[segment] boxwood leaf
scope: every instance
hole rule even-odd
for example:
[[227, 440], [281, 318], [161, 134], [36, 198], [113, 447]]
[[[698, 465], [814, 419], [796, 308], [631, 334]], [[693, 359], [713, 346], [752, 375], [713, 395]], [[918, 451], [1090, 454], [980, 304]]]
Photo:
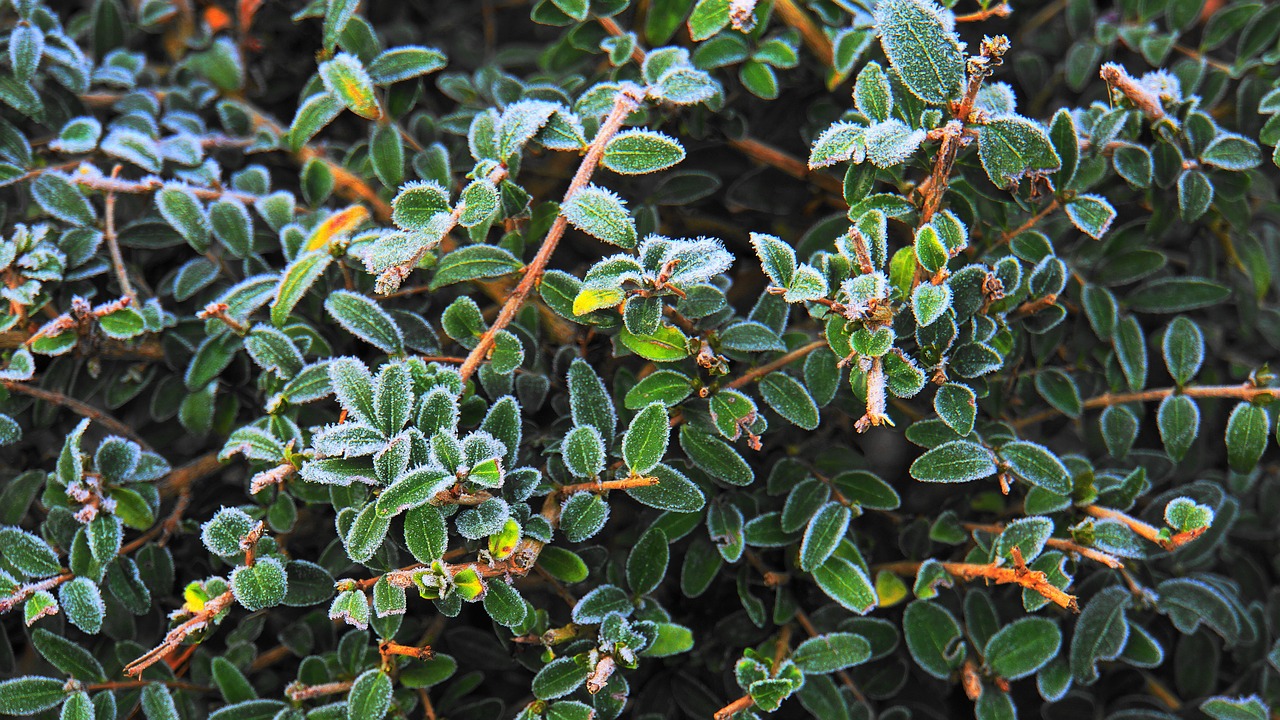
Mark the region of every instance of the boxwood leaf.
[[910, 467], [910, 473], [915, 479], [927, 482], [966, 482], [992, 476], [997, 470], [994, 456], [991, 451], [976, 443], [965, 440], [955, 440], [943, 444], [930, 450], [915, 460]]
[[949, 610], [934, 602], [917, 599], [907, 606], [902, 619], [903, 634], [909, 651], [916, 664], [928, 674], [940, 679], [947, 679], [964, 660], [967, 650], [959, 624]]
[[877, 5], [874, 18], [885, 54], [909, 91], [926, 102], [940, 105], [959, 97], [964, 76], [964, 61], [958, 39], [951, 26], [944, 18], [944, 10], [930, 0], [888, 0]]
[[524, 265], [508, 251], [500, 247], [488, 245], [473, 245], [449, 252], [441, 259], [430, 285], [433, 290], [445, 286], [479, 279], [504, 276], [518, 270]]
[[388, 353], [399, 354], [404, 353], [404, 342], [401, 330], [392, 317], [375, 302], [364, 295], [344, 290], [338, 290], [330, 294], [324, 303], [327, 313], [350, 333]]
[[1025, 441], [1015, 441], [1004, 445], [999, 449], [1000, 459], [1016, 474], [1032, 484], [1060, 495], [1070, 494], [1072, 487], [1071, 477], [1066, 468], [1054, 454], [1042, 445]]
[[574, 193], [561, 208], [562, 215], [575, 227], [585, 233], [605, 242], [629, 249], [636, 247], [636, 228], [621, 199], [615, 193], [595, 185], [589, 185]]
[[822, 674], [834, 672], [858, 665], [870, 659], [872, 654], [871, 644], [862, 636], [848, 632], [833, 632], [816, 636], [802, 642], [793, 652], [790, 658], [803, 673], [810, 674]]
[[655, 172], [667, 169], [677, 164], [685, 158], [685, 150], [677, 140], [659, 132], [641, 129], [634, 129], [619, 133], [606, 144], [601, 162], [606, 167], [615, 172], [626, 175], [635, 175]]

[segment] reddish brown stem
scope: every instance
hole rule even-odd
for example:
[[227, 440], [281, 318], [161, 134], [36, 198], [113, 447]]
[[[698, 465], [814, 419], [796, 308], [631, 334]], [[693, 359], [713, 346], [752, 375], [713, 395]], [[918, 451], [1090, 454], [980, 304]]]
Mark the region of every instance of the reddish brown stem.
[[820, 339], [787, 353], [775, 360], [753, 369], [742, 376], [725, 385], [726, 389], [738, 389], [808, 355], [812, 352], [828, 345], [826, 339]]
[[[1130, 393], [1108, 393], [1085, 400], [1082, 404], [1082, 409], [1093, 409], [1134, 402], [1153, 402], [1178, 393], [1194, 398], [1225, 398], [1252, 401], [1259, 397], [1280, 398], [1280, 388], [1262, 387], [1249, 384], [1232, 386], [1207, 386], [1176, 388], [1163, 388]], [[1019, 429], [1045, 421], [1062, 413], [1058, 410], [1047, 410], [1011, 422], [1014, 427]]]
[[11, 380], [2, 380], [0, 384], [10, 391], [26, 395], [67, 408], [79, 415], [99, 424], [111, 432], [134, 441], [144, 448], [151, 451], [151, 445], [130, 427], [106, 412], [60, 392], [45, 389]]
[[[502, 307], [490, 328], [485, 332], [459, 369], [459, 373], [464, 384], [474, 374], [493, 348], [497, 334], [511, 322], [539, 281], [568, 225], [568, 219], [561, 213], [555, 220], [535, 257], [525, 269], [523, 277]], [[564, 203], [568, 203], [577, 192], [585, 187], [603, 155], [605, 145], [618, 132], [626, 118], [638, 105], [642, 98], [638, 90], [624, 89], [617, 94], [611, 111], [601, 125], [564, 196]]]

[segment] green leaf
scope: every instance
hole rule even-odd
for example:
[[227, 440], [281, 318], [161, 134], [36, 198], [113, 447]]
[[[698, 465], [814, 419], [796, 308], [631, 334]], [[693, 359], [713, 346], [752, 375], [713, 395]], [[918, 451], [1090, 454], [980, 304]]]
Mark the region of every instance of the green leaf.
[[1135, 312], [1160, 313], [1172, 313], [1208, 307], [1222, 302], [1231, 296], [1231, 291], [1227, 286], [1204, 278], [1188, 277], [1168, 277], [1151, 281], [1131, 292], [1125, 299], [1125, 303]]
[[420, 562], [427, 563], [442, 557], [447, 548], [448, 532], [443, 516], [436, 507], [425, 504], [408, 511], [405, 521], [405, 545], [412, 555]]
[[948, 383], [939, 388], [934, 398], [934, 407], [941, 420], [958, 435], [967, 436], [973, 429], [977, 409], [975, 393], [969, 387], [953, 383]]
[[1192, 446], [1198, 434], [1200, 419], [1198, 404], [1190, 397], [1179, 394], [1165, 397], [1160, 404], [1157, 415], [1157, 426], [1166, 452], [1174, 462], [1181, 462]]
[[499, 192], [495, 185], [486, 179], [481, 179], [471, 182], [463, 191], [461, 197], [464, 208], [458, 220], [459, 224], [468, 228], [477, 226], [490, 219], [499, 208], [500, 202]]
[[277, 327], [283, 327], [288, 321], [293, 308], [307, 291], [323, 273], [332, 260], [332, 256], [324, 248], [298, 256], [285, 270], [278, 285], [271, 307], [271, 321]]
[[1208, 209], [1213, 200], [1214, 194], [1214, 188], [1206, 174], [1198, 170], [1190, 170], [1182, 173], [1177, 180], [1178, 192], [1178, 200], [1181, 217], [1185, 222], [1193, 222], [1201, 217]]
[[691, 39], [695, 42], [700, 42], [710, 37], [726, 27], [729, 23], [729, 12], [730, 0], [698, 0], [688, 20], [688, 28]]
[[304, 146], [322, 129], [335, 119], [341, 112], [344, 106], [338, 98], [327, 92], [319, 92], [310, 96], [298, 108], [289, 128], [286, 140], [289, 147], [295, 151]]
[[1199, 710], [1215, 720], [1265, 720], [1270, 717], [1270, 711], [1266, 704], [1256, 695], [1245, 697], [1233, 698], [1220, 696], [1209, 698], [1200, 705]]
[[659, 132], [637, 129], [620, 132], [606, 144], [601, 163], [609, 169], [620, 174], [631, 175], [651, 173], [667, 169], [682, 161], [685, 157], [685, 150], [677, 140]]
[[606, 448], [611, 445], [615, 435], [617, 424], [617, 414], [607, 389], [603, 382], [587, 362], [577, 357], [571, 364], [567, 376], [567, 383], [570, 395], [569, 400], [571, 417], [575, 425], [589, 425], [595, 427]]
[[1025, 562], [1030, 564], [1041, 554], [1046, 542], [1052, 534], [1054, 527], [1053, 521], [1045, 517], [1023, 517], [1010, 522], [996, 540], [995, 553], [1003, 559], [1011, 561], [1013, 548], [1017, 547]]
[[258, 558], [253, 566], [240, 566], [233, 571], [230, 578], [231, 588], [237, 601], [247, 609], [253, 612], [278, 605], [283, 601], [287, 590], [287, 576], [283, 566], [275, 557]]
[[170, 693], [167, 687], [157, 682], [147, 684], [142, 690], [140, 702], [144, 714], [147, 720], [179, 720], [180, 716]]
[[376, 503], [370, 502], [359, 511], [343, 539], [343, 543], [349, 557], [356, 562], [364, 562], [370, 559], [383, 543], [389, 528], [390, 519], [376, 512]]
[[573, 428], [566, 437], [562, 445], [563, 457], [567, 469], [576, 477], [584, 479], [597, 477], [604, 467], [605, 455], [604, 444], [599, 431], [592, 425], [580, 425]]
[[813, 572], [830, 558], [847, 532], [852, 513], [848, 508], [835, 501], [824, 504], [812, 517], [806, 527], [800, 547], [800, 567], [807, 572]]
[[628, 391], [624, 399], [624, 406], [630, 410], [640, 410], [657, 401], [667, 407], [673, 407], [691, 395], [693, 390], [692, 381], [688, 376], [680, 372], [669, 370], [657, 370], [641, 380]]
[[1199, 327], [1196, 323], [1183, 316], [1178, 316], [1170, 323], [1164, 335], [1162, 345], [1164, 359], [1170, 374], [1180, 387], [1195, 377], [1203, 363], [1204, 357], [1204, 339]]
[[1115, 659], [1122, 652], [1129, 633], [1129, 626], [1124, 612], [1132, 603], [1132, 595], [1123, 587], [1113, 585], [1105, 588], [1089, 600], [1077, 620], [1069, 652], [1071, 672], [1076, 682], [1087, 686], [1098, 680], [1097, 662]]
[[1017, 115], [1009, 115], [989, 120], [979, 131], [979, 153], [982, 164], [992, 183], [1003, 188], [1011, 187], [1026, 174], [1044, 174], [1059, 170], [1062, 162], [1054, 148], [1045, 129], [1036, 123]]
[[569, 541], [577, 543], [591, 538], [602, 529], [608, 518], [610, 507], [598, 496], [589, 492], [580, 492], [572, 494], [561, 506], [561, 530]]
[[340, 101], [343, 105], [356, 114], [367, 119], [378, 119], [382, 114], [375, 92], [373, 82], [360, 60], [354, 55], [344, 52], [336, 55], [331, 59], [322, 63], [319, 68], [319, 74], [327, 92]]
[[922, 455], [913, 462], [910, 468], [910, 473], [915, 479], [927, 482], [966, 482], [991, 476], [997, 472], [995, 458], [991, 451], [976, 443], [965, 440], [955, 440], [938, 446]]
[[205, 208], [192, 190], [181, 184], [170, 183], [156, 193], [155, 200], [156, 207], [166, 222], [184, 238], [190, 246], [199, 252], [204, 252], [209, 248], [212, 229]]
[[855, 82], [854, 99], [857, 110], [873, 121], [883, 121], [888, 119], [893, 108], [894, 102], [891, 87], [888, 78], [878, 62], [869, 62], [859, 73]]
[[48, 577], [59, 573], [61, 566], [54, 551], [45, 541], [33, 534], [16, 527], [0, 527], [0, 555], [20, 572], [31, 577]]
[[[36, 628], [31, 635], [32, 643], [41, 656], [60, 671], [84, 682], [106, 682], [107, 676], [100, 662], [90, 651], [61, 636], [42, 628]], [[0, 693], [0, 703], [4, 696]]]
[[937, 105], [959, 98], [964, 77], [964, 60], [957, 37], [944, 17], [944, 11], [930, 0], [888, 0], [877, 5], [874, 18], [885, 54], [909, 91], [922, 100]]
[[347, 700], [348, 717], [368, 718], [370, 720], [379, 720], [385, 717], [391, 705], [393, 686], [390, 676], [378, 669], [370, 669], [357, 677], [350, 690]]
[[213, 679], [225, 701], [229, 703], [234, 703], [257, 698], [257, 693], [244, 675], [231, 661], [224, 657], [214, 657], [211, 663], [210, 668]]
[[824, 674], [839, 671], [861, 664], [872, 657], [872, 645], [862, 636], [847, 632], [834, 632], [816, 636], [802, 642], [792, 653], [790, 659], [805, 674]]
[[495, 622], [506, 627], [515, 627], [524, 622], [528, 613], [528, 605], [512, 585], [506, 582], [496, 581], [489, 583], [483, 601], [483, 605], [487, 613]]
[[931, 676], [940, 679], [948, 679], [953, 671], [961, 665], [967, 653], [967, 649], [960, 626], [952, 614], [938, 603], [917, 599], [907, 606], [902, 619], [903, 634], [909, 651], [918, 666]]
[[59, 586], [58, 601], [68, 620], [76, 627], [88, 634], [95, 635], [100, 631], [105, 617], [106, 609], [99, 586], [87, 577], [77, 577]]
[[669, 541], [664, 531], [657, 527], [652, 527], [640, 536], [627, 558], [626, 565], [627, 582], [634, 595], [639, 596], [647, 595], [655, 590], [663, 580], [667, 570], [669, 559]]
[[585, 233], [605, 242], [629, 249], [636, 247], [636, 228], [621, 199], [615, 193], [595, 185], [589, 185], [574, 193], [561, 208], [561, 213], [575, 227]]
[[648, 470], [648, 475], [659, 478], [659, 484], [626, 489], [627, 494], [640, 503], [647, 506], [676, 513], [693, 513], [701, 509], [705, 504], [705, 496], [699, 487], [680, 472], [664, 464], [660, 464]]
[[549, 700], [565, 696], [571, 693], [579, 687], [586, 681], [588, 672], [586, 668], [578, 664], [573, 657], [560, 657], [550, 662], [539, 670], [532, 681], [532, 692], [539, 700]]
[[742, 486], [749, 485], [754, 479], [754, 472], [742, 457], [729, 445], [720, 439], [684, 423], [680, 429], [679, 439], [681, 447], [689, 458], [696, 466], [714, 477], [732, 485]]
[[63, 680], [39, 676], [23, 676], [0, 682], [0, 713], [12, 715], [33, 715], [61, 704], [67, 695]]
[[1270, 419], [1266, 411], [1262, 408], [1242, 401], [1233, 410], [1228, 420], [1226, 432], [1226, 442], [1229, 466], [1237, 473], [1248, 473], [1254, 469], [1266, 448], [1268, 440]]
[[766, 403], [791, 423], [806, 430], [815, 430], [819, 424], [819, 410], [808, 390], [798, 381], [790, 376], [780, 372], [772, 372], [760, 381], [760, 393]]
[[487, 245], [473, 245], [456, 250], [447, 254], [441, 259], [430, 286], [433, 290], [457, 283], [506, 275], [516, 271], [523, 267], [522, 263], [508, 251], [500, 247]]
[[339, 290], [331, 293], [325, 301], [325, 308], [329, 315], [351, 334], [391, 354], [400, 354], [404, 352], [404, 340], [400, 329], [391, 316], [374, 301], [364, 295], [344, 290]]
[[633, 334], [624, 327], [619, 333], [618, 340], [626, 347], [641, 357], [656, 362], [674, 362], [690, 356], [689, 339], [678, 329], [672, 326], [662, 325], [655, 333], [644, 335]]
[[1164, 516], [1166, 523], [1180, 532], [1188, 532], [1211, 526], [1215, 515], [1214, 511], [1208, 505], [1200, 504], [1187, 497], [1177, 497], [1166, 505]]
[[1147, 354], [1146, 341], [1141, 327], [1134, 316], [1127, 315], [1116, 326], [1114, 340], [1116, 356], [1130, 389], [1136, 391], [1145, 386], [1147, 375]]
[[1262, 160], [1261, 150], [1256, 143], [1245, 137], [1231, 133], [1223, 132], [1217, 135], [1202, 152], [1200, 158], [1205, 163], [1225, 170], [1242, 171], [1254, 168], [1261, 164]]
[[1000, 458], [1012, 472], [1033, 484], [1060, 495], [1070, 494], [1072, 487], [1071, 477], [1066, 468], [1054, 454], [1042, 445], [1024, 441], [1015, 441], [1001, 446], [999, 450]]
[[912, 296], [912, 309], [918, 325], [922, 327], [930, 326], [940, 318], [951, 307], [952, 293], [949, 284], [936, 285], [926, 281], [917, 286]]
[[63, 176], [52, 172], [40, 174], [31, 185], [31, 192], [34, 199], [45, 212], [57, 219], [75, 226], [88, 227], [96, 224], [97, 218], [93, 207], [85, 197], [80, 193], [79, 189]]
[[444, 68], [447, 62], [445, 55], [437, 49], [419, 46], [402, 46], [382, 52], [369, 64], [368, 71], [373, 82], [378, 85], [386, 85], [410, 79], [434, 72]]
[[787, 244], [775, 236], [758, 233], [751, 233], [751, 243], [761, 261], [762, 268], [775, 287], [785, 288], [791, 285], [795, 273], [797, 264], [794, 250]]
[[1076, 228], [1095, 239], [1101, 239], [1108, 230], [1116, 215], [1116, 211], [1107, 200], [1099, 196], [1086, 194], [1077, 196], [1065, 204], [1064, 208], [1068, 217]]
[[[376, 504], [376, 511], [380, 516], [389, 518], [421, 506], [429, 501], [439, 492], [448, 488], [455, 482], [455, 478], [438, 469], [429, 467], [419, 467], [408, 471], [399, 477], [379, 495]], [[406, 526], [406, 533], [410, 532], [408, 520]], [[421, 531], [425, 528], [414, 528]]]
[[624, 436], [622, 446], [623, 459], [633, 474], [645, 475], [660, 463], [667, 449], [670, 436], [670, 425], [666, 406], [660, 402], [652, 402], [639, 412], [632, 421]]
[[814, 580], [825, 594], [847, 609], [860, 615], [870, 612], [878, 603], [878, 598], [875, 590], [869, 579], [861, 568], [838, 555], [834, 555], [813, 570]]
[[1015, 680], [1031, 675], [1057, 656], [1062, 641], [1061, 632], [1055, 622], [1045, 618], [1030, 617], [1016, 620], [1000, 629], [987, 643], [984, 653], [986, 664], [996, 675], [1007, 680]]

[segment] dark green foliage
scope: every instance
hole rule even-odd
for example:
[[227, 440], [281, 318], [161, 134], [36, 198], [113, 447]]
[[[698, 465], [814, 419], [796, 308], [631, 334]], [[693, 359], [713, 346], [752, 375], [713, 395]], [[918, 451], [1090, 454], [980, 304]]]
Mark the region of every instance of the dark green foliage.
[[11, 0], [0, 12], [0, 616], [0, 715], [87, 720], [419, 718], [553, 720], [688, 718], [1162, 718], [1269, 719], [1280, 700], [1275, 357], [1280, 349], [1280, 150], [1280, 5], [1254, 0], [1009, 0], [544, 0], [497, 2]]

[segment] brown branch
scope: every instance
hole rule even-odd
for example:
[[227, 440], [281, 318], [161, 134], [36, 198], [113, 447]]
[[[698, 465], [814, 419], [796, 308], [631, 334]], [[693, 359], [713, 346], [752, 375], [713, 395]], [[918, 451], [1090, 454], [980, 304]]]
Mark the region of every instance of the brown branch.
[[[1034, 591], [1063, 608], [1079, 611], [1075, 596], [1066, 593], [1050, 583], [1043, 572], [1030, 570], [1024, 566], [1004, 567], [991, 564], [983, 564], [952, 562], [939, 562], [946, 572], [964, 581], [983, 578], [999, 584], [1015, 584]], [[874, 566], [878, 570], [885, 570], [901, 575], [910, 575], [918, 572], [922, 563], [913, 561], [896, 562]]]
[[[513, 319], [529, 295], [538, 283], [568, 224], [567, 218], [561, 213], [555, 220], [535, 257], [525, 269], [523, 277], [503, 305], [499, 314], [460, 367], [459, 374], [464, 385], [477, 370], [492, 349], [498, 332], [504, 329]], [[618, 132], [626, 118], [636, 108], [643, 97], [638, 90], [628, 88], [618, 92], [611, 110], [597, 132], [564, 197], [564, 203], [569, 202], [576, 193], [587, 185], [604, 152], [605, 145]]]
[[108, 413], [79, 400], [68, 396], [60, 392], [45, 389], [11, 380], [2, 380], [0, 384], [10, 391], [26, 395], [67, 408], [79, 415], [99, 424], [111, 432], [132, 440], [150, 451], [152, 446], [129, 426], [120, 421]]
[[1058, 200], [1055, 197], [1048, 205], [1018, 227], [1005, 233], [996, 241], [995, 246], [997, 247], [1005, 245], [1015, 237], [1033, 228], [1042, 220], [1060, 207]]
[[957, 23], [967, 23], [984, 21], [991, 18], [1002, 18], [1007, 17], [1012, 14], [1012, 9], [1005, 1], [996, 6], [985, 10], [981, 10], [966, 14], [954, 16]]
[[773, 8], [781, 20], [799, 32], [804, 43], [817, 57], [823, 67], [830, 67], [834, 65], [834, 52], [832, 43], [827, 36], [812, 18], [792, 0], [775, 0]]
[[727, 720], [735, 714], [741, 711], [748, 709], [754, 705], [754, 701], [750, 695], [744, 695], [715, 712], [713, 716], [714, 720]]
[[1090, 505], [1083, 508], [1086, 514], [1096, 518], [1114, 520], [1120, 522], [1128, 527], [1138, 535], [1166, 550], [1171, 551], [1200, 537], [1208, 528], [1207, 526], [1190, 531], [1180, 532], [1171, 536], [1167, 536], [1158, 529], [1121, 511], [1094, 505]]
[[141, 688], [151, 684], [160, 684], [173, 689], [196, 692], [211, 692], [213, 688], [183, 681], [170, 680], [148, 679], [148, 680], [114, 681], [86, 685], [83, 689], [89, 692], [108, 690], [124, 690]]
[[[1112, 569], [1122, 569], [1124, 565], [1120, 559], [1110, 554], [1091, 548], [1083, 546], [1071, 540], [1060, 538], [1048, 538], [1045, 543], [1046, 546], [1066, 552], [1074, 553], [1099, 563]], [[1005, 528], [998, 524], [991, 524], [969, 523], [961, 523], [966, 530], [987, 532], [993, 535], [1001, 535]]]
[[826, 339], [820, 339], [787, 353], [775, 360], [753, 369], [747, 373], [725, 385], [725, 389], [738, 389], [808, 355], [812, 352], [828, 345]]
[[179, 495], [188, 490], [193, 483], [215, 473], [221, 469], [222, 465], [218, 458], [218, 451], [211, 451], [187, 463], [172, 470], [166, 478], [160, 482], [159, 487], [162, 494], [168, 496]]
[[230, 605], [234, 598], [232, 591], [229, 589], [220, 595], [208, 601], [200, 611], [184, 622], [168, 632], [161, 644], [128, 664], [123, 671], [128, 675], [137, 677], [149, 667], [162, 659], [170, 652], [177, 647], [193, 632], [206, 628], [215, 616]]
[[590, 492], [601, 493], [613, 490], [644, 487], [660, 484], [658, 477], [646, 477], [638, 476], [606, 481], [598, 481], [573, 484], [560, 487], [556, 492], [561, 498], [580, 492]]
[[826, 191], [843, 197], [843, 184], [841, 180], [827, 173], [811, 170], [805, 162], [780, 149], [755, 139], [746, 137], [738, 139], [729, 138], [727, 144], [752, 160], [772, 167], [796, 179], [808, 181]]
[[[1280, 388], [1260, 387], [1247, 384], [1232, 386], [1208, 386], [1177, 388], [1166, 388], [1119, 394], [1107, 393], [1085, 400], [1082, 404], [1082, 409], [1087, 410], [1134, 402], [1153, 402], [1178, 393], [1194, 398], [1229, 398], [1250, 401], [1260, 397], [1269, 397], [1273, 399], [1280, 397]], [[1062, 412], [1056, 409], [1044, 411], [1010, 422], [1014, 428], [1019, 429], [1045, 421], [1058, 415]]]
[[1157, 122], [1167, 117], [1159, 97], [1145, 88], [1139, 81], [1131, 76], [1124, 67], [1116, 63], [1105, 63], [1100, 70], [1099, 75], [1111, 88], [1120, 92], [1152, 121]]
[[349, 692], [355, 681], [338, 681], [315, 685], [306, 685], [296, 681], [286, 687], [285, 694], [292, 702], [301, 702], [319, 697]]
[[[626, 35], [626, 32], [612, 18], [598, 17], [597, 20], [600, 24], [610, 35], [618, 37]], [[631, 56], [637, 63], [642, 63], [645, 59], [646, 53], [636, 42], [633, 46]]]
[[52, 589], [70, 580], [76, 576], [68, 571], [55, 576], [20, 586], [10, 595], [0, 599], [0, 614], [10, 611], [28, 598], [38, 592]]
[[[115, 273], [122, 292], [136, 305], [138, 301], [137, 295], [129, 279], [119, 246], [115, 223], [116, 196], [114, 192], [107, 192], [105, 199], [105, 205], [104, 238], [107, 244]], [[122, 169], [122, 165], [117, 165], [112, 170], [111, 179], [116, 179]]]

